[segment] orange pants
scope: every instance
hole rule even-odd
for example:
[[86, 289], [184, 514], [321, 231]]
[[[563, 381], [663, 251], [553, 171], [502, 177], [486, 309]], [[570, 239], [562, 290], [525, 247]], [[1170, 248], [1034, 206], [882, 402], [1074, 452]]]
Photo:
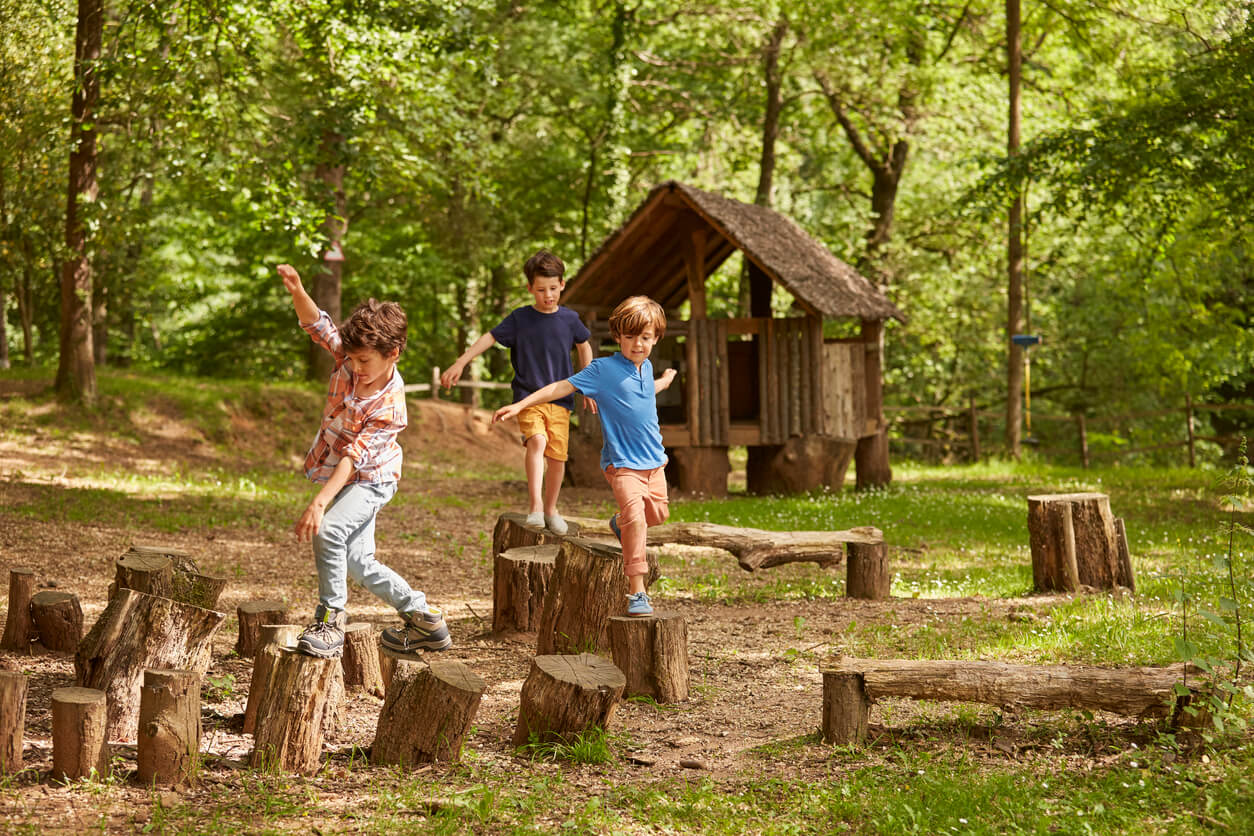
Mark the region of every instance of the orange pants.
[[663, 467], [647, 470], [635, 470], [611, 466], [604, 470], [619, 508], [617, 523], [622, 535], [621, 541], [625, 576], [647, 575], [646, 541], [647, 527], [664, 523], [669, 518], [669, 504]]

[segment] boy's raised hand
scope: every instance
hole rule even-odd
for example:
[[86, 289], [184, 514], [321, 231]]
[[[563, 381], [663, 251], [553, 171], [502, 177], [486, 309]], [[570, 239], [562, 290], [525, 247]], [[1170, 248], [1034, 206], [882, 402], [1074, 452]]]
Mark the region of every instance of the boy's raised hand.
[[285, 263], [277, 265], [277, 271], [283, 282], [284, 286], [289, 293], [295, 294], [298, 290], [303, 291], [303, 286], [299, 274], [291, 265]]

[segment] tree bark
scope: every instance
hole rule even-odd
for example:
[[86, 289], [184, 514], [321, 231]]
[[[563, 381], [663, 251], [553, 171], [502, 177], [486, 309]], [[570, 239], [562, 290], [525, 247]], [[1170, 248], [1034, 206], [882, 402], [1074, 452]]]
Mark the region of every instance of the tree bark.
[[23, 745], [26, 699], [28, 688], [28, 677], [20, 672], [0, 671], [0, 775], [14, 774], [23, 768]]
[[576, 655], [541, 655], [533, 658], [529, 674], [522, 687], [518, 721], [512, 742], [516, 747], [527, 743], [533, 736], [540, 740], [568, 740], [593, 726], [608, 729], [618, 702], [626, 685], [624, 674], [606, 658], [585, 653]]
[[346, 690], [360, 690], [378, 697], [386, 695], [381, 671], [378, 636], [370, 624], [364, 623], [353, 623], [345, 627], [345, 641], [341, 659], [344, 683]]
[[614, 664], [623, 672], [626, 680], [625, 696], [647, 696], [660, 703], [678, 702], [687, 699], [689, 692], [689, 676], [686, 620], [678, 614], [656, 612], [648, 617], [616, 616], [609, 619], [610, 642]]
[[141, 690], [138, 729], [136, 781], [143, 785], [183, 786], [193, 782], [198, 765], [201, 732], [200, 711], [201, 677], [196, 671], [145, 670]]
[[793, 562], [813, 562], [824, 568], [839, 565], [845, 558], [844, 551], [846, 544], [857, 543], [871, 545], [882, 543], [882, 534], [872, 527], [862, 527], [837, 531], [796, 531], [780, 532], [728, 526], [710, 523], [670, 523], [648, 529], [647, 542], [651, 546], [673, 543], [722, 549], [736, 557], [742, 569], [753, 571]]
[[493, 592], [493, 630], [497, 633], [521, 632], [528, 633], [539, 631], [544, 603], [560, 547], [556, 544], [515, 548], [497, 555], [494, 561]]
[[246, 734], [254, 734], [257, 713], [270, 682], [275, 662], [282, 648], [290, 649], [294, 647], [302, 628], [298, 625], [280, 624], [269, 624], [260, 627], [245, 711], [242, 731]]
[[[347, 155], [346, 136], [334, 130], [328, 129], [322, 133], [316, 176], [330, 197], [332, 207], [325, 216], [322, 230], [325, 241], [321, 256], [321, 263], [312, 283], [311, 295], [317, 305], [338, 325], [342, 318], [342, 282], [344, 262], [344, 240], [348, 227], [346, 194], [344, 188]], [[321, 347], [310, 343], [310, 380], [325, 381], [333, 370], [334, 360], [331, 354]]]
[[320, 765], [326, 715], [335, 709], [331, 697], [336, 679], [343, 682], [339, 659], [324, 659], [303, 654], [291, 649], [279, 649], [270, 682], [258, 711], [254, 735], [255, 746], [249, 761], [252, 768], [272, 768], [282, 772], [309, 774], [316, 771]]
[[1119, 586], [1135, 588], [1129, 559], [1125, 561], [1116, 521], [1110, 509], [1108, 496], [1100, 493], [1077, 493], [1028, 496], [1028, 528], [1036, 591], [1076, 591], [1083, 587], [1110, 589]]
[[850, 598], [873, 600], [882, 600], [888, 598], [890, 594], [892, 575], [888, 561], [886, 545], [882, 542], [882, 532], [875, 528], [868, 527], [856, 530], [864, 531], [870, 536], [881, 539], [878, 543], [849, 543], [848, 548], [846, 596]]
[[8, 608], [3, 636], [0, 640], [0, 648], [29, 654], [31, 641], [35, 638], [30, 609], [35, 581], [34, 569], [18, 567], [9, 571], [9, 583]]
[[56, 779], [76, 780], [89, 777], [94, 773], [101, 778], [108, 776], [110, 755], [108, 726], [107, 699], [105, 692], [90, 688], [66, 687], [54, 690], [51, 697], [53, 752], [52, 776]]
[[95, 401], [97, 390], [93, 357], [91, 324], [93, 276], [88, 244], [88, 225], [81, 216], [81, 206], [95, 202], [98, 190], [96, 177], [97, 151], [95, 121], [101, 83], [97, 65], [101, 53], [104, 11], [103, 0], [78, 0], [75, 42], [74, 78], [71, 114], [71, 141], [65, 229], [68, 258], [63, 264], [60, 282], [60, 354], [55, 389], [62, 399], [90, 404]]
[[78, 598], [73, 593], [54, 591], [43, 591], [35, 594], [31, 600], [30, 609], [32, 619], [41, 644], [50, 651], [71, 653], [75, 652], [83, 635], [84, 617]]
[[238, 655], [243, 658], [252, 658], [260, 646], [259, 642], [263, 625], [285, 625], [288, 620], [288, 608], [282, 601], [272, 600], [251, 600], [237, 605], [237, 617], [239, 631], [235, 648]]
[[[601, 649], [608, 649], [608, 618], [615, 615], [626, 615], [628, 582], [623, 569], [623, 559], [620, 547], [567, 536], [562, 543], [545, 599], [537, 639], [537, 654], [594, 652]], [[655, 564], [651, 564], [646, 585], [657, 578]]]
[[[1012, 337], [1022, 332], [1024, 321], [1023, 275], [1024, 265], [1022, 226], [1024, 207], [1021, 188], [1014, 188], [1009, 208], [1007, 234], [1007, 325], [1006, 342], [1008, 353], [1006, 417], [1006, 447], [1009, 455], [1017, 459], [1021, 456], [1021, 430], [1023, 381], [1024, 375], [1023, 348], [1013, 342]], [[1009, 103], [1008, 107], [1007, 156], [1012, 161], [1019, 153], [1021, 126], [1021, 81], [1022, 59], [1020, 0], [1006, 0], [1006, 25]]]
[[409, 767], [424, 763], [457, 761], [465, 738], [474, 722], [487, 683], [461, 662], [437, 660], [428, 665], [402, 664], [389, 685], [385, 703], [380, 715], [371, 754], [372, 763], [398, 764]]

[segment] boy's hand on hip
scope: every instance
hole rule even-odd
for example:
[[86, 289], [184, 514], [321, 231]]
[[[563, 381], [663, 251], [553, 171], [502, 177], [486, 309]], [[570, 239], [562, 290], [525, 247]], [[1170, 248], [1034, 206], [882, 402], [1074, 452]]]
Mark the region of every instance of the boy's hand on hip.
[[295, 526], [295, 534], [299, 542], [311, 541], [320, 528], [324, 513], [324, 508], [315, 501], [307, 507]]

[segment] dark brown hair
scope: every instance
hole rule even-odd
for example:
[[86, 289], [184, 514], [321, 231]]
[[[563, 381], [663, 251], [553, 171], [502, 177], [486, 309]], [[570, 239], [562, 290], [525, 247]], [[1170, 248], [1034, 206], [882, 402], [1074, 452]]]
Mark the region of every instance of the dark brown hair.
[[664, 310], [658, 303], [646, 296], [632, 296], [620, 303], [612, 312], [609, 319], [609, 326], [611, 337], [618, 341], [622, 336], [635, 336], [640, 334], [648, 327], [653, 326], [655, 337], [659, 340], [664, 336], [667, 322]]
[[524, 265], [524, 271], [529, 287], [537, 276], [564, 278], [565, 266], [561, 259], [551, 252], [545, 249], [541, 249], [528, 259]]
[[407, 316], [398, 303], [387, 301], [383, 302], [370, 298], [357, 305], [340, 329], [343, 351], [352, 351], [366, 348], [373, 349], [386, 356], [395, 351], [403, 351], [407, 340]]

